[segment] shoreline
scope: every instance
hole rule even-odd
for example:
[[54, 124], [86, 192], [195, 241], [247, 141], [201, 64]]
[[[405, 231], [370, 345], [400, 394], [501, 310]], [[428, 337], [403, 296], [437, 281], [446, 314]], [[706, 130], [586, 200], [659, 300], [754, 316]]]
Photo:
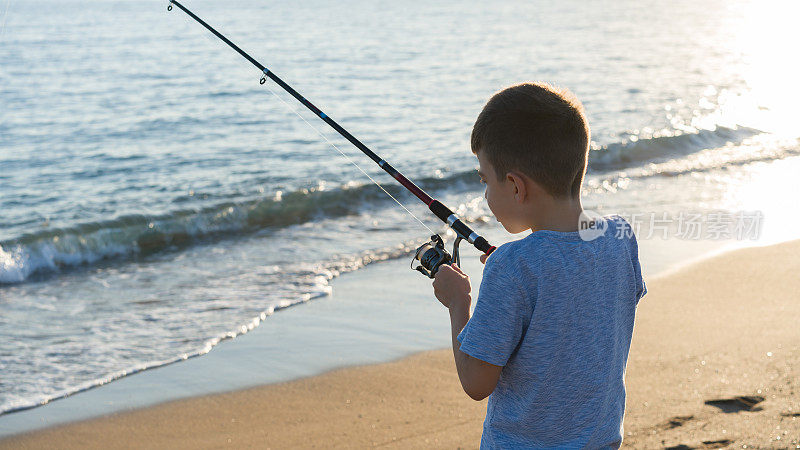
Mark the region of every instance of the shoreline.
[[[449, 345], [449, 322], [441, 305], [432, 298], [430, 283], [427, 279], [408, 269], [404, 259], [370, 265], [363, 270], [348, 273], [334, 281], [334, 288], [331, 296], [296, 305], [272, 316], [254, 329], [234, 339], [221, 343], [205, 355], [139, 372], [34, 408], [0, 416], [0, 439], [17, 434], [151, 406], [180, 399], [232, 391], [309, 377], [340, 368], [391, 361], [416, 353]], [[387, 294], [383, 288], [386, 280], [396, 280], [401, 270], [404, 298]], [[472, 279], [480, 280], [480, 262], [464, 259], [464, 268], [478, 275]]]
[[[778, 447], [800, 445], [800, 381], [794, 372], [800, 363], [800, 329], [792, 325], [800, 314], [796, 293], [800, 283], [791, 275], [800, 270], [800, 239], [764, 247], [748, 247], [717, 255], [662, 276], [648, 278], [648, 293], [638, 307], [626, 378], [627, 393], [624, 446], [648, 448], [678, 445], [697, 446]], [[486, 401], [474, 402], [462, 392], [454, 368], [450, 348], [421, 352], [389, 362], [334, 369], [315, 376], [224, 393], [195, 397], [0, 439], [0, 447], [35, 448], [56, 441], [66, 447], [94, 447], [128, 445], [144, 440], [155, 446], [183, 447], [237, 445], [309, 446], [313, 445], [362, 447], [372, 445], [476, 447], [479, 442]], [[758, 403], [749, 407], [742, 397]]]
[[[256, 328], [231, 340], [222, 342], [206, 354], [136, 372], [53, 400], [47, 403], [0, 416], [0, 438], [34, 430], [149, 406], [180, 399], [231, 391], [318, 375], [337, 368], [391, 361], [423, 351], [450, 348], [450, 328], [442, 308], [432, 295], [429, 281], [407, 267], [403, 258], [370, 265], [362, 270], [346, 273], [333, 280], [331, 296], [295, 305], [269, 317]], [[649, 280], [652, 272], [667, 272], [688, 263], [686, 257], [700, 257], [725, 248], [720, 242], [666, 241], [652, 239], [640, 242], [640, 251], [645, 279]], [[474, 258], [465, 257], [462, 266], [470, 275], [475, 290], [481, 281], [482, 265]], [[353, 351], [345, 351], [334, 344], [318, 345], [315, 337], [332, 333], [346, 341]], [[379, 287], [399, 282], [403, 285], [403, 291], [388, 295]], [[343, 333], [338, 324], [347, 324], [349, 332]], [[408, 332], [413, 332], [416, 339], [409, 343]], [[198, 379], [197, 372], [205, 375]]]

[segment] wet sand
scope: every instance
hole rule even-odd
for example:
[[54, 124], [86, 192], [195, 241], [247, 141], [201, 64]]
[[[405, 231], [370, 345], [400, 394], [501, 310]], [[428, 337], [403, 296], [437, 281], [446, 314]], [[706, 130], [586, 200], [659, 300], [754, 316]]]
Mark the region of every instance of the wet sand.
[[[800, 277], [800, 240], [766, 247], [745, 248], [719, 255], [656, 278], [646, 278], [649, 292], [639, 305], [626, 377], [627, 395], [624, 448], [800, 448]], [[0, 448], [203, 447], [362, 447], [369, 446], [477, 448], [487, 401], [473, 402], [460, 389], [450, 349], [424, 352], [390, 363], [339, 369], [317, 376], [232, 392], [187, 399], [20, 435], [0, 441]]]

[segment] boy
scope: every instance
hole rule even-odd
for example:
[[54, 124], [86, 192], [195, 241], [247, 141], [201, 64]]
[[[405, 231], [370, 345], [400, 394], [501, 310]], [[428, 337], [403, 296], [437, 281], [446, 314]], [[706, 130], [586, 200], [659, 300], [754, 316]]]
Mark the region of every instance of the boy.
[[587, 162], [590, 134], [581, 103], [570, 92], [542, 83], [525, 83], [508, 88], [494, 95], [481, 111], [472, 131], [471, 146], [479, 161], [479, 174], [486, 187], [485, 195], [491, 212], [510, 234], [532, 231], [526, 238], [501, 245], [488, 258], [480, 257], [485, 266], [477, 302], [472, 316], [469, 278], [456, 266], [441, 266], [433, 283], [435, 295], [450, 311], [454, 357], [462, 386], [470, 397], [478, 401], [490, 395], [480, 448], [617, 448], [621, 445], [625, 398], [624, 377], [637, 303], [647, 291], [639, 265], [637, 243], [629, 224], [618, 215], [588, 219], [581, 205], [580, 193]]

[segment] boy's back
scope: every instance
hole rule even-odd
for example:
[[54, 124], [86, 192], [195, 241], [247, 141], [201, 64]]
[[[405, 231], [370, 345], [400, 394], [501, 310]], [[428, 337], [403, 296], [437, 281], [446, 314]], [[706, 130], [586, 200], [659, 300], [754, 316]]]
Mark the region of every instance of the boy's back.
[[640, 298], [647, 292], [638, 258], [638, 245], [629, 225], [621, 216], [605, 216], [605, 235], [585, 242], [578, 232], [536, 231], [525, 238], [501, 246], [488, 258], [473, 315], [458, 336], [461, 351], [475, 358], [503, 368], [497, 386], [489, 398], [481, 448], [583, 448], [620, 447], [625, 401], [624, 375], [633, 328], [635, 309]]

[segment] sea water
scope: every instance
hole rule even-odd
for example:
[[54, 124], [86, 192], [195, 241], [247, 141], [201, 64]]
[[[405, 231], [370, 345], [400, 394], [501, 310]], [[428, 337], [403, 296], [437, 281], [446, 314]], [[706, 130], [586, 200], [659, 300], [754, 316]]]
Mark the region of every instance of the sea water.
[[[168, 13], [162, 1], [8, 0], [0, 5], [0, 414], [27, 408], [136, 372], [208, 352], [216, 343], [280, 319], [280, 310], [309, 300], [326, 301], [332, 278], [382, 260], [405, 257], [431, 233], [399, 207], [276, 97], [284, 99], [436, 232], [447, 232], [434, 216], [362, 154], [274, 85], [259, 86], [260, 72], [179, 10]], [[788, 218], [775, 196], [795, 194], [749, 188], [757, 178], [763, 187], [796, 175], [800, 130], [793, 119], [798, 65], [779, 49], [798, 38], [791, 4], [737, 1], [679, 2], [634, 1], [568, 2], [324, 2], [186, 1], [186, 5], [251, 54], [434, 197], [440, 198], [495, 245], [512, 239], [491, 216], [475, 171], [477, 163], [468, 146], [471, 127], [484, 102], [498, 89], [523, 81], [545, 80], [570, 89], [583, 101], [592, 131], [592, 148], [583, 194], [584, 208], [645, 219], [694, 212], [707, 223], [712, 214], [761, 214], [765, 225]]]

